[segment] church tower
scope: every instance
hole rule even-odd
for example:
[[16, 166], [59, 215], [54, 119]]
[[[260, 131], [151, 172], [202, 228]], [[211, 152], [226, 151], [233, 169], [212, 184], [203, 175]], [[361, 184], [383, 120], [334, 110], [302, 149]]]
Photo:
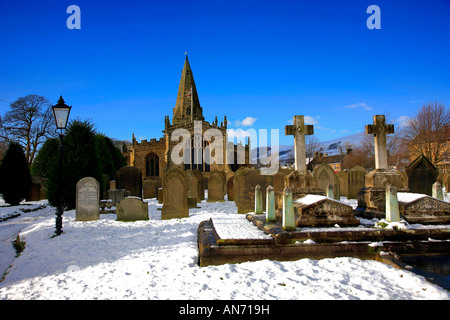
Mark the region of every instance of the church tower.
[[196, 88], [192, 71], [190, 67], [187, 55], [186, 56], [185, 61], [181, 76], [175, 108], [173, 110], [173, 119], [172, 121], [174, 125], [179, 123], [192, 122], [195, 120], [204, 120]]

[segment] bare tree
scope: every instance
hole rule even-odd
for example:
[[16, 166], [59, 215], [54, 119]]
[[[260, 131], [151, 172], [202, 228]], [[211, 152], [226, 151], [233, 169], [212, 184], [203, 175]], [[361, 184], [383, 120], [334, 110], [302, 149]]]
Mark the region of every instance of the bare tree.
[[448, 154], [448, 142], [450, 139], [450, 109], [439, 103], [435, 102], [425, 104], [414, 116], [410, 118], [404, 130], [404, 139], [408, 146], [410, 153], [417, 156], [423, 153], [428, 159], [435, 164], [441, 162]]
[[0, 118], [0, 138], [10, 142], [17, 142], [23, 147], [28, 163], [31, 164], [37, 151], [42, 143], [49, 137], [55, 136], [55, 126], [50, 102], [44, 97], [36, 95], [27, 95], [27, 96], [19, 98], [14, 102], [10, 104], [10, 110], [6, 112], [3, 118]]

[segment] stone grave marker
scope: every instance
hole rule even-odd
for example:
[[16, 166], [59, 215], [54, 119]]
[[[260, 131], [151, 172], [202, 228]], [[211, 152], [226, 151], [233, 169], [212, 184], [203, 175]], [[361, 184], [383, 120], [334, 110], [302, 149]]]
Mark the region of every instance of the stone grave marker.
[[143, 198], [146, 199], [157, 198], [158, 194], [158, 182], [155, 180], [151, 180], [153, 179], [149, 180], [144, 180], [142, 184], [143, 186]]
[[425, 194], [411, 193], [404, 193], [398, 192], [399, 213], [402, 217], [411, 224], [417, 223], [418, 224], [450, 224], [450, 203], [445, 201], [434, 198]]
[[388, 168], [386, 134], [394, 134], [394, 126], [391, 124], [385, 124], [385, 115], [373, 115], [373, 124], [366, 125], [365, 130], [365, 134], [370, 134], [374, 136], [375, 152], [375, 169], [365, 175], [365, 186], [358, 192], [358, 211], [374, 211], [385, 212], [386, 204], [386, 185], [391, 185], [397, 188], [399, 192], [407, 191], [407, 188], [403, 188], [403, 180], [401, 175], [398, 170]]
[[275, 202], [275, 198], [273, 186], [269, 185], [266, 190], [266, 221], [269, 222], [274, 222], [276, 221]]
[[109, 189], [108, 192], [108, 198], [112, 200], [113, 205], [115, 205], [117, 204], [127, 196], [127, 191], [124, 189]]
[[133, 166], [125, 166], [121, 168], [116, 172], [116, 185], [117, 189], [124, 189], [130, 192], [130, 196], [134, 196], [142, 198], [142, 172], [137, 168]]
[[76, 214], [75, 221], [87, 221], [98, 220], [99, 218], [100, 184], [96, 179], [92, 177], [86, 177], [79, 180], [76, 186]]
[[432, 196], [435, 198], [442, 200], [444, 200], [443, 192], [442, 187], [439, 181], [436, 181], [432, 186]]
[[356, 166], [349, 171], [348, 172], [347, 194], [347, 199], [356, 199], [358, 198], [358, 194], [361, 188], [364, 188], [365, 184], [365, 179], [366, 171], [364, 167], [360, 166]]
[[304, 125], [304, 115], [297, 115], [293, 117], [293, 125], [285, 126], [285, 135], [294, 135], [294, 143], [295, 165], [295, 170], [302, 171], [306, 171], [306, 160], [305, 135], [314, 135], [314, 129], [312, 125]]
[[149, 219], [148, 214], [148, 204], [140, 198], [136, 197], [128, 197], [120, 201], [116, 206], [117, 221], [128, 221], [147, 220]]
[[315, 169], [313, 173], [316, 180], [318, 184], [319, 189], [320, 188], [324, 191], [326, 191], [329, 184], [331, 184], [331, 185], [333, 189], [333, 198], [337, 200], [341, 199], [340, 198], [339, 187], [339, 181], [333, 169], [330, 165], [324, 163], [320, 165]]
[[430, 196], [432, 195], [432, 186], [437, 180], [439, 173], [438, 169], [422, 154], [418, 157], [410, 164], [406, 168], [406, 172], [408, 176], [408, 186], [411, 193], [426, 194]]
[[262, 214], [263, 212], [263, 202], [261, 186], [258, 184], [255, 188], [255, 214]]
[[[255, 188], [258, 184], [261, 186], [262, 196], [264, 200], [267, 187], [272, 184], [272, 176], [268, 175], [261, 175], [260, 170], [254, 169], [247, 167], [242, 167], [237, 170], [234, 176], [233, 183], [234, 197], [238, 211], [238, 213], [245, 213], [254, 212], [255, 206]], [[263, 200], [263, 212], [265, 209], [265, 203]]]
[[275, 209], [278, 210], [282, 210], [283, 206], [283, 194], [285, 186], [285, 177], [294, 171], [293, 169], [287, 168], [280, 168], [277, 173], [273, 175], [273, 185], [275, 200]]
[[391, 222], [399, 222], [400, 220], [399, 207], [398, 203], [397, 190], [394, 186], [388, 185], [386, 187], [386, 221]]
[[356, 226], [360, 224], [359, 219], [355, 218], [352, 207], [339, 201], [320, 195], [313, 195], [309, 194], [294, 201], [294, 208], [296, 224], [297, 227], [330, 227], [337, 224], [340, 226]]
[[198, 191], [200, 202], [203, 200], [205, 200], [205, 192], [204, 181], [202, 173], [197, 169], [192, 169], [192, 173], [196, 176], [198, 183]]
[[348, 171], [346, 170], [342, 170], [335, 173], [338, 179], [339, 183], [340, 196], [342, 196], [347, 197], [348, 195]]
[[226, 177], [224, 172], [220, 171], [212, 171], [209, 178], [208, 185], [208, 197], [207, 202], [225, 202], [224, 198], [225, 194], [224, 193], [226, 182]]
[[228, 201], [234, 201], [234, 188], [233, 190], [234, 181], [233, 183], [234, 176], [233, 176], [229, 178], [227, 182], [227, 189]]
[[287, 186], [284, 191], [283, 194], [283, 201], [282, 222], [282, 227], [284, 231], [295, 231], [296, 224], [295, 219], [294, 210], [293, 199], [293, 195], [291, 190], [289, 186]]
[[161, 215], [161, 219], [184, 218], [189, 216], [188, 199], [187, 195], [188, 189], [188, 179], [186, 173], [180, 168], [175, 167], [170, 169], [164, 174], [162, 191], [163, 193], [163, 205]]

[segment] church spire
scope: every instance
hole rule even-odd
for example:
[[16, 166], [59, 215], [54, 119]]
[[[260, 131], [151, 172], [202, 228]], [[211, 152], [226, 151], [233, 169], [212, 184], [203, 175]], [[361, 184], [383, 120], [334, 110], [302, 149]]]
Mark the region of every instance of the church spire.
[[192, 121], [195, 120], [204, 120], [194, 80], [192, 71], [189, 62], [187, 54], [186, 55], [185, 61], [181, 76], [175, 108], [173, 110], [173, 124]]

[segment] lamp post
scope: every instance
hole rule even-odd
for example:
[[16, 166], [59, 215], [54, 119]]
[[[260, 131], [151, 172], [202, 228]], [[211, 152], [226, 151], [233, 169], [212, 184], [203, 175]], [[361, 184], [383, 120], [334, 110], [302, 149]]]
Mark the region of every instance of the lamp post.
[[56, 125], [56, 131], [60, 130], [59, 136], [60, 138], [59, 150], [60, 157], [59, 155], [58, 189], [58, 204], [56, 214], [55, 235], [57, 236], [62, 233], [62, 225], [63, 205], [62, 196], [63, 188], [62, 183], [63, 185], [63, 139], [64, 133], [62, 132], [66, 129], [71, 107], [66, 105], [64, 100], [61, 95], [57, 104], [51, 107], [52, 109]]

